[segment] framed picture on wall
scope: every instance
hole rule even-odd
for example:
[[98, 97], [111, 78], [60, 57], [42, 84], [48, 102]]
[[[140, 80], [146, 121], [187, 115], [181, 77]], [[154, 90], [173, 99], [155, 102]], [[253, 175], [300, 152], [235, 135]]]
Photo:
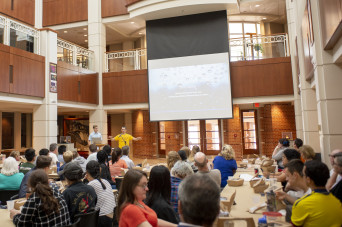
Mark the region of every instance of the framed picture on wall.
[[49, 75], [50, 83], [50, 92], [57, 93], [57, 64], [51, 63], [50, 64], [50, 68], [49, 66], [50, 72], [50, 77]]

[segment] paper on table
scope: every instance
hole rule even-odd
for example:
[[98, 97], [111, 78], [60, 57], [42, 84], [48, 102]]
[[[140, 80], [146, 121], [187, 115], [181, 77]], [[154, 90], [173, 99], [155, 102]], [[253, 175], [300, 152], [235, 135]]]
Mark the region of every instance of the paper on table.
[[254, 176], [249, 174], [242, 174], [241, 173], [240, 178], [244, 179], [244, 181], [249, 181], [254, 178]]

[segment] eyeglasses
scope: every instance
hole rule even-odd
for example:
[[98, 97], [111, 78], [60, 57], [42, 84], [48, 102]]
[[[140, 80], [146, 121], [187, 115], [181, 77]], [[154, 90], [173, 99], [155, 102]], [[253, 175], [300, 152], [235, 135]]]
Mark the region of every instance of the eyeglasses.
[[333, 158], [342, 156], [342, 153], [337, 153], [339, 154], [333, 154], [335, 155], [329, 154], [329, 157], [333, 157]]
[[148, 188], [148, 185], [146, 184], [142, 184], [144, 185], [137, 185], [140, 187], [144, 189]]

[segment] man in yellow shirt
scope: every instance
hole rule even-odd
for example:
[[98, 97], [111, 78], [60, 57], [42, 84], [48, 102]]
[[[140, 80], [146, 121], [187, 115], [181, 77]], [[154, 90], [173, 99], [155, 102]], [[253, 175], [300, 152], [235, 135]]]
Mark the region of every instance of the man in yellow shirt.
[[119, 145], [118, 143], [119, 148], [122, 148], [124, 146], [129, 146], [129, 144], [131, 140], [136, 141], [142, 140], [142, 138], [140, 137], [136, 137], [136, 138], [131, 135], [126, 133], [126, 127], [122, 127], [121, 130], [121, 134], [119, 134], [116, 136], [114, 138], [115, 141], [118, 141]]

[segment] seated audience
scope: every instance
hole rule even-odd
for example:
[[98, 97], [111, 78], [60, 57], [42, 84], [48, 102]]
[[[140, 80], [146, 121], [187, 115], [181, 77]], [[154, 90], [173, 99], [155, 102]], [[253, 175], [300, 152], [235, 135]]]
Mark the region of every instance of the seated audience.
[[113, 181], [115, 181], [115, 177], [120, 176], [122, 176], [122, 172], [121, 174], [122, 168], [126, 169], [128, 168], [126, 163], [123, 159], [119, 159], [122, 157], [122, 151], [119, 147], [115, 148], [114, 149], [111, 156], [111, 161], [109, 161], [109, 163], [110, 173]]
[[303, 171], [307, 186], [311, 188], [314, 191], [309, 195], [307, 195], [295, 201], [292, 211], [291, 221], [294, 226], [342, 226], [342, 220], [341, 216], [342, 212], [342, 205], [340, 201], [333, 195], [326, 190], [325, 186], [329, 177], [329, 169], [324, 163], [316, 161], [306, 161]]
[[128, 169], [130, 169], [134, 167], [135, 166], [133, 161], [129, 158], [129, 154], [130, 148], [129, 146], [124, 146], [120, 149], [122, 149], [123, 155], [120, 159], [124, 160], [126, 162]]
[[[335, 172], [341, 177], [342, 175], [342, 152], [340, 152], [335, 155], [333, 167]], [[339, 181], [336, 185], [331, 188], [330, 192], [342, 202], [342, 181]]]
[[109, 159], [110, 159], [110, 158], [112, 151], [112, 147], [111, 149], [110, 145], [106, 144], [108, 145], [103, 146], [102, 150], [106, 152]]
[[222, 149], [218, 156], [215, 157], [213, 161], [214, 167], [214, 169], [218, 169], [220, 171], [221, 175], [221, 188], [223, 188], [226, 186], [228, 177], [234, 175], [236, 171], [237, 167], [237, 164], [235, 158], [235, 154], [233, 148], [229, 145], [225, 144]]
[[179, 210], [181, 222], [180, 221], [179, 226], [207, 226], [205, 227], [213, 226], [213, 224], [219, 214], [220, 210], [220, 189], [208, 175], [200, 175], [196, 174], [186, 178], [179, 186]]
[[294, 146], [293, 144], [294, 148], [295, 149], [298, 151], [300, 147], [304, 146], [303, 145], [303, 141], [299, 138], [296, 138], [294, 142]]
[[183, 150], [179, 150], [178, 153], [181, 158], [182, 161], [187, 161], [187, 156], [185, 151]]
[[[72, 162], [79, 164], [81, 167], [83, 172], [85, 173], [86, 171], [86, 165], [88, 161], [84, 157], [80, 156], [78, 152], [75, 150], [71, 152], [73, 153], [73, 158]], [[97, 156], [97, 151], [96, 154]], [[97, 157], [96, 160], [97, 162]]]
[[336, 172], [335, 173], [334, 166], [334, 160], [335, 156], [339, 153], [342, 153], [342, 150], [340, 149], [336, 149], [332, 151], [330, 155], [329, 153], [329, 159], [332, 167], [333, 167], [330, 171], [330, 177], [327, 183], [326, 187], [329, 192], [331, 189], [332, 188], [341, 181], [342, 177], [341, 175]]
[[64, 145], [60, 145], [58, 148], [58, 153], [57, 158], [59, 162], [64, 163], [65, 163], [64, 158], [63, 160], [63, 155], [65, 151], [66, 153], [66, 146]]
[[166, 157], [167, 166], [170, 171], [171, 171], [172, 168], [177, 161], [181, 160], [181, 158], [177, 152], [175, 151], [172, 151], [168, 152], [168, 153]]
[[177, 161], [174, 165], [171, 171], [171, 199], [170, 201], [172, 206], [177, 214], [178, 216], [178, 187], [181, 181], [186, 177], [193, 174], [194, 173], [191, 167], [187, 162], [181, 161]]
[[20, 152], [15, 150], [16, 151], [12, 151], [9, 156], [9, 157], [13, 157], [16, 161], [20, 161]]
[[57, 161], [58, 161], [57, 154], [58, 147], [56, 143], [51, 143], [49, 149], [49, 155], [52, 159], [52, 165], [56, 165]]
[[185, 151], [186, 155], [187, 159], [188, 158], [190, 154], [190, 150], [187, 146], [183, 146], [180, 150]]
[[53, 189], [49, 186], [47, 174], [42, 170], [35, 170], [31, 175], [29, 179], [29, 185], [32, 191], [32, 193], [26, 202], [23, 206], [21, 211], [12, 209], [10, 213], [11, 218], [13, 218], [13, 223], [17, 226], [65, 226], [71, 224], [68, 208], [66, 203], [63, 197], [57, 189]]
[[196, 145], [194, 145], [191, 150], [190, 153], [190, 155], [188, 157], [188, 161], [195, 173], [196, 172], [198, 171], [198, 170], [196, 166], [195, 167], [194, 157], [197, 152], [200, 152], [200, 147]]
[[115, 184], [112, 179], [109, 169], [108, 165], [105, 163], [108, 163], [108, 157], [106, 152], [102, 150], [97, 153], [97, 158], [99, 165], [100, 163], [101, 172], [100, 177], [103, 179], [107, 180], [111, 185], [115, 185]]
[[167, 167], [160, 165], [158, 166], [154, 166], [151, 170], [149, 179], [148, 184], [148, 190], [147, 195], [145, 201], [146, 205], [153, 209], [156, 213], [158, 218], [162, 219], [166, 221], [178, 224], [179, 220], [177, 215], [172, 207], [170, 203], [171, 191], [171, 186], [170, 173]]
[[33, 168], [35, 167], [35, 163], [36, 157], [35, 150], [31, 148], [30, 148], [25, 151], [25, 157], [27, 161], [26, 163], [22, 163], [19, 168], [19, 171], [24, 174], [25, 174]]
[[95, 209], [97, 198], [95, 190], [91, 186], [83, 184], [81, 180], [83, 177], [83, 173], [82, 169], [79, 164], [73, 162], [69, 162], [64, 168], [63, 173], [66, 179], [68, 186], [63, 193], [66, 202], [69, 210], [70, 216], [71, 221], [74, 222], [74, 216], [78, 214], [82, 214], [86, 213]]
[[[36, 162], [36, 166], [26, 173], [20, 185], [19, 196], [19, 198], [24, 198], [26, 197], [26, 193], [29, 193], [28, 186], [28, 182], [29, 178], [33, 171], [38, 170], [36, 169], [41, 169], [45, 171], [48, 174], [52, 159], [49, 156], [45, 155], [41, 155], [37, 157]], [[50, 187], [55, 187], [55, 185], [54, 184], [50, 184]]]
[[39, 156], [46, 155], [44, 156], [49, 156], [49, 150], [45, 148], [42, 148], [39, 152]]
[[278, 165], [279, 170], [280, 169], [283, 169], [284, 167], [282, 160], [283, 153], [289, 146], [290, 145], [289, 140], [285, 139], [286, 138], [281, 138], [280, 140], [279, 138], [278, 144], [274, 150], [272, 154], [272, 159], [276, 160]]
[[206, 175], [207, 175], [213, 179], [216, 184], [220, 187], [221, 183], [221, 174], [219, 170], [217, 169], [209, 170], [208, 165], [208, 160], [205, 154], [201, 152], [197, 152], [194, 157], [195, 165], [198, 169], [198, 170], [197, 174]]
[[97, 197], [96, 209], [100, 209], [98, 224], [98, 226], [105, 227], [112, 227], [113, 214], [116, 204], [113, 192], [110, 184], [107, 180], [103, 179], [101, 181], [100, 174], [100, 165], [97, 161], [91, 160], [93, 161], [88, 162], [86, 168], [86, 178], [89, 182], [88, 185], [94, 188], [96, 193]]
[[67, 151], [63, 153], [63, 160], [66, 162], [60, 167], [59, 171], [58, 175], [59, 173], [60, 179], [61, 181], [65, 180], [64, 174], [61, 174], [66, 164], [72, 161], [73, 159], [73, 152], [69, 151]]
[[87, 163], [88, 162], [92, 160], [98, 161], [97, 160], [97, 146], [95, 144], [91, 144], [90, 146], [89, 144], [89, 155], [87, 159]]
[[19, 190], [20, 186], [21, 183], [24, 177], [24, 173], [19, 173], [18, 164], [16, 160], [12, 157], [7, 157], [3, 163], [3, 166], [1, 170], [0, 177], [0, 190]]
[[308, 145], [303, 145], [299, 150], [300, 154], [301, 152], [301, 157], [303, 158], [304, 162], [312, 160], [315, 160], [316, 155], [312, 147]]
[[119, 227], [138, 227], [151, 226], [155, 227], [160, 226], [176, 226], [176, 225], [157, 218], [157, 214], [142, 201], [146, 198], [146, 193], [148, 189], [147, 183], [147, 174], [139, 170], [134, 169], [130, 169], [126, 174], [122, 182], [118, 198], [118, 205], [117, 216], [119, 223]]

